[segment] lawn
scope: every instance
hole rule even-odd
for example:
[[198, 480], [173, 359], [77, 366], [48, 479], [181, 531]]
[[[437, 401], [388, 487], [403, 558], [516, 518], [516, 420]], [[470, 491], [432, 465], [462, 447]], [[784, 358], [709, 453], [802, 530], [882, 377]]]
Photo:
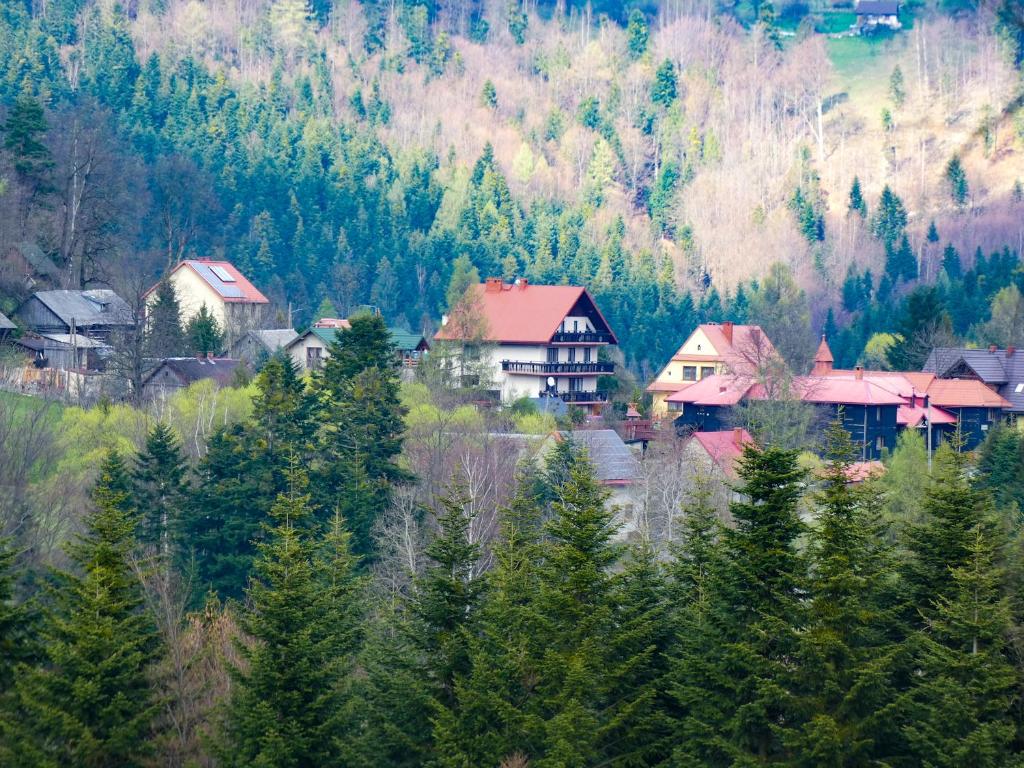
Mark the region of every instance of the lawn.
[[894, 34], [878, 34], [868, 37], [854, 36], [827, 40], [826, 44], [829, 57], [834, 68], [836, 88], [848, 93], [851, 98], [877, 96], [886, 92], [891, 74], [897, 58], [893, 49], [903, 41]]
[[65, 406], [55, 401], [47, 401], [40, 398], [0, 390], [0, 410], [6, 410], [11, 407], [15, 416], [20, 416], [32, 410], [43, 407], [47, 408], [47, 419], [54, 426], [60, 419]]

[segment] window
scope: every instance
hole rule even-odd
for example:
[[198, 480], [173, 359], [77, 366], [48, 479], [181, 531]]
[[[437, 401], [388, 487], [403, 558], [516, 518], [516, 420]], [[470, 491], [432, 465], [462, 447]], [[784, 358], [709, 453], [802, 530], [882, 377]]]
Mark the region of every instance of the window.
[[219, 266], [213, 266], [210, 268], [217, 278], [219, 278], [222, 282], [229, 283], [236, 282], [234, 277], [223, 267]]
[[716, 369], [712, 366], [702, 366], [700, 370], [701, 379], [714, 375]]
[[682, 413], [684, 403], [668, 401], [667, 404], [667, 410], [672, 413]]
[[1019, 394], [1023, 392], [1024, 392], [1024, 383], [1018, 383], [1015, 388], [1015, 393]]
[[584, 363], [591, 363], [591, 355], [592, 351], [590, 347], [586, 347], [583, 351], [584, 357]]
[[569, 347], [568, 350], [568, 356], [567, 360], [571, 363], [575, 362], [576, 358], [576, 348]]
[[683, 381], [696, 381], [697, 377], [697, 366], [683, 366]]
[[880, 435], [876, 437], [875, 448], [880, 451], [885, 448], [885, 442], [883, 436]]
[[575, 333], [579, 331], [579, 321], [577, 320], [573, 320], [573, 332]]
[[323, 349], [319, 347], [309, 347], [306, 351], [306, 368], [312, 370], [318, 370], [321, 366]]
[[546, 353], [547, 351], [547, 362], [554, 363], [558, 361], [558, 348], [554, 347], [548, 347]]
[[581, 379], [577, 377], [570, 377], [568, 383], [570, 392], [577, 392], [581, 391]]
[[876, 407], [876, 413], [875, 415], [876, 421], [880, 422], [882, 419], [882, 409], [879, 405], [879, 407]]

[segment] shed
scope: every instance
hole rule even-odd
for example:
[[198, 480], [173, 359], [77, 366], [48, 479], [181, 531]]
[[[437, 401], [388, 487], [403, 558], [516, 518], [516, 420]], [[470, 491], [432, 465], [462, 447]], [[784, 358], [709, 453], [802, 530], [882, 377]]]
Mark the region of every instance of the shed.
[[285, 348], [298, 337], [298, 333], [292, 328], [278, 329], [250, 330], [233, 343], [228, 351], [228, 356], [234, 359], [243, 360], [254, 363], [259, 362], [278, 351]]
[[212, 379], [219, 387], [228, 386], [234, 381], [236, 369], [245, 363], [239, 360], [228, 358], [208, 358], [192, 357], [188, 358], [168, 358], [160, 361], [144, 378], [142, 384], [142, 394], [145, 399], [159, 399], [203, 379]]
[[75, 333], [107, 340], [113, 330], [134, 327], [135, 318], [130, 306], [111, 289], [94, 289], [81, 291], [67, 290], [39, 291], [33, 294], [14, 314], [25, 327], [40, 333]]

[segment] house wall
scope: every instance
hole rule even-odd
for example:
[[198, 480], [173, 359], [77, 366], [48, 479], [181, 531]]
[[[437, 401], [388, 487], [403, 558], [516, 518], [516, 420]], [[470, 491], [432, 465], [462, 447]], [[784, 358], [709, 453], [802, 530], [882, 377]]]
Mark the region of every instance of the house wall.
[[[199, 312], [204, 302], [225, 334], [225, 346], [230, 347], [233, 342], [249, 330], [261, 326], [267, 305], [244, 302], [227, 302], [197, 273], [188, 266], [183, 266], [172, 273], [170, 280], [175, 289], [180, 308], [182, 323], [186, 323]], [[156, 300], [156, 290], [147, 297], [147, 307]]]
[[44, 304], [33, 295], [16, 311], [14, 316], [22, 326], [41, 333], [70, 333], [70, 329]]
[[[672, 383], [676, 384], [693, 383], [684, 378], [684, 369], [689, 366], [696, 367], [694, 382], [704, 377], [701, 368], [713, 367], [716, 374], [724, 373], [724, 362], [715, 359], [722, 354], [715, 348], [702, 330], [697, 328], [654, 380], [659, 383]], [[652, 396], [652, 412], [655, 417], [662, 418], [670, 415], [666, 399], [671, 392], [654, 392]]]
[[183, 383], [177, 375], [171, 369], [164, 365], [150, 377], [142, 387], [142, 394], [144, 399], [151, 400], [164, 398], [183, 387]]
[[[502, 401], [507, 403], [523, 397], [538, 397], [546, 388], [547, 375], [504, 372], [502, 365], [504, 361], [549, 363], [548, 348], [555, 350], [556, 358], [553, 362], [569, 363], [570, 348], [575, 350], [575, 361], [582, 363], [585, 359], [584, 345], [527, 345], [499, 344], [488, 349], [489, 360], [488, 367], [492, 374], [492, 382]], [[585, 375], [550, 374], [556, 381], [556, 390], [560, 393], [571, 392], [570, 379], [579, 379], [578, 390], [588, 392], [596, 391], [599, 374]], [[590, 346], [591, 362], [598, 362], [597, 346]], [[571, 332], [573, 327], [570, 322], [567, 330]], [[592, 325], [586, 330], [593, 330]], [[584, 330], [582, 324], [578, 328]]]
[[719, 431], [732, 428], [734, 419], [731, 407], [709, 406], [686, 404], [682, 412], [675, 419], [673, 423], [678, 434], [689, 431]]
[[304, 371], [311, 370], [307, 364], [308, 358], [308, 350], [312, 348], [319, 348], [321, 351], [321, 360], [325, 360], [327, 356], [327, 352], [325, 343], [315, 335], [311, 333], [307, 336], [295, 341], [287, 348], [287, 352], [298, 369]]
[[[943, 409], [951, 413], [957, 417], [962, 437], [965, 441], [963, 450], [974, 450], [986, 439], [988, 432], [1004, 417], [1001, 409], [966, 407], [961, 408], [942, 406]], [[956, 432], [956, 425], [951, 425], [943, 431], [943, 435], [950, 440]]]
[[818, 407], [828, 420], [833, 420], [841, 408], [843, 428], [849, 433], [857, 453], [858, 460], [875, 460], [880, 459], [895, 448], [898, 429], [896, 422], [898, 407], [894, 405], [877, 406], [843, 405], [828, 404]]

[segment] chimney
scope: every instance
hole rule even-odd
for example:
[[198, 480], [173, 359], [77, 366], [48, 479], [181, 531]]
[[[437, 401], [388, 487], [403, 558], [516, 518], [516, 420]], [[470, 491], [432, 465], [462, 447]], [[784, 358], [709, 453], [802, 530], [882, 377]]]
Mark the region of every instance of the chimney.
[[486, 279], [485, 284], [485, 292], [490, 293], [496, 293], [502, 291], [503, 282], [502, 278], [496, 277], [491, 277]]
[[206, 357], [207, 361], [212, 361], [214, 360], [214, 356], [211, 350], [206, 353]]
[[857, 365], [854, 370], [854, 375], [856, 380], [862, 380], [864, 371], [862, 366]]
[[525, 290], [528, 286], [528, 282], [527, 278], [520, 278], [516, 280], [516, 286], [521, 290]]
[[739, 427], [735, 427], [733, 430], [733, 441], [735, 445], [739, 446], [743, 446], [743, 428]]
[[732, 345], [733, 339], [733, 330], [734, 324], [730, 321], [726, 321], [721, 324], [722, 331], [728, 342]]
[[989, 352], [994, 354], [997, 350], [997, 346], [995, 345], [990, 345], [989, 348]]
[[1013, 356], [1015, 352], [1015, 346], [1011, 345], [1009, 345], [1006, 349], [1006, 357], [1008, 358]]

